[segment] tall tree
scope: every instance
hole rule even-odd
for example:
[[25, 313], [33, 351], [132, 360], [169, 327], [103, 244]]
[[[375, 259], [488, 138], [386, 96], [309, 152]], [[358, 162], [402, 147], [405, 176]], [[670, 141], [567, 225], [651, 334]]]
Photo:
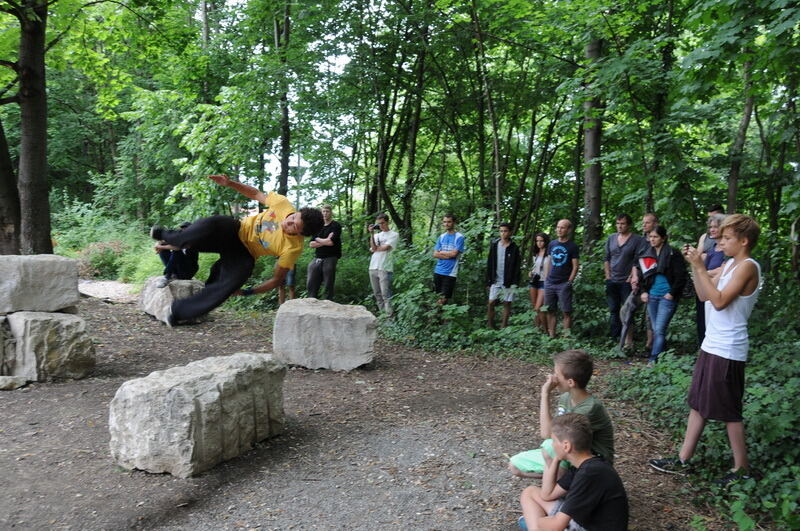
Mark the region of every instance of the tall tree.
[[[18, 171], [16, 186], [19, 199], [19, 239], [20, 251], [24, 254], [52, 253], [47, 158], [47, 97], [45, 71], [46, 29], [49, 2], [45, 0], [27, 0], [22, 2], [0, 1], [0, 11], [12, 14], [19, 22], [20, 38], [17, 58], [15, 62], [3, 60], [0, 64], [10, 68], [16, 73], [19, 85], [17, 94], [1, 99], [0, 103], [17, 103], [20, 110], [20, 137]], [[6, 175], [4, 188], [11, 194], [11, 179]], [[8, 219], [16, 216], [12, 209], [3, 213], [2, 217]], [[10, 160], [6, 143], [6, 153], [2, 155], [3, 159]], [[0, 206], [7, 207], [3, 202]]]

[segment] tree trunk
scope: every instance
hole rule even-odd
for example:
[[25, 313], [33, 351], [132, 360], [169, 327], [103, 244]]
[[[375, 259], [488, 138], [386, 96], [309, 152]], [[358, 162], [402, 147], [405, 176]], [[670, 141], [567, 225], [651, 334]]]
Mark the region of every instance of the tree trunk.
[[477, 72], [482, 91], [482, 95], [486, 103], [485, 109], [489, 116], [492, 133], [492, 157], [493, 161], [492, 168], [493, 172], [494, 194], [494, 201], [495, 219], [497, 223], [502, 222], [500, 209], [502, 192], [501, 179], [502, 179], [497, 119], [494, 109], [492, 96], [485, 65], [485, 53], [483, 43], [483, 36], [476, 5], [474, 0], [472, 2], [472, 13], [473, 21], [477, 43], [476, 56], [476, 62]]
[[743, 111], [736, 138], [730, 152], [731, 162], [730, 171], [728, 177], [728, 186], [727, 209], [728, 213], [736, 213], [738, 186], [746, 136], [751, 118], [754, 104], [754, 99], [751, 92], [751, 61], [745, 61], [743, 69], [744, 93], [745, 99]]
[[11, 254], [19, 254], [20, 248], [20, 214], [19, 195], [17, 187], [17, 182], [12, 163], [9, 150], [2, 123], [0, 121], [0, 254], [4, 255]]
[[276, 17], [274, 21], [274, 36], [275, 46], [280, 56], [280, 61], [283, 67], [282, 72], [280, 103], [281, 114], [280, 123], [281, 136], [280, 143], [280, 170], [278, 188], [278, 193], [285, 196], [288, 192], [288, 182], [290, 167], [291, 145], [291, 130], [289, 118], [288, 90], [286, 69], [290, 30], [290, 6], [288, 2], [284, 5], [284, 12], [282, 18]]
[[22, 254], [35, 254], [52, 253], [47, 154], [47, 102], [45, 68], [45, 46], [47, 1], [37, 0], [26, 3], [21, 20], [21, 32], [18, 64], [20, 77], [19, 103], [21, 115], [18, 184], [21, 216], [20, 231], [20, 245]]
[[[584, 249], [588, 251], [591, 247], [602, 235], [602, 229], [601, 222], [602, 178], [600, 162], [596, 159], [600, 156], [601, 124], [599, 116], [601, 105], [600, 99], [593, 93], [594, 89], [590, 81], [586, 88], [588, 93], [584, 99], [584, 190], [585, 218]], [[588, 44], [585, 51], [586, 57], [590, 63], [597, 61], [601, 54], [602, 44], [600, 40], [595, 39]]]

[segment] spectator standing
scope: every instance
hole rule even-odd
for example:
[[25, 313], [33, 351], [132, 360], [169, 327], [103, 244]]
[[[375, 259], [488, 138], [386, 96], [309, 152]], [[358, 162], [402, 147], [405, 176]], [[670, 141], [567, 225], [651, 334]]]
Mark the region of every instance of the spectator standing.
[[761, 282], [760, 265], [750, 257], [758, 239], [760, 228], [752, 218], [739, 214], [732, 214], [720, 226], [722, 251], [731, 258], [723, 266], [719, 275], [712, 277], [706, 269], [698, 249], [686, 246], [683, 253], [691, 265], [697, 294], [706, 304], [706, 333], [693, 373], [688, 396], [690, 411], [682, 447], [677, 456], [650, 460], [649, 465], [662, 472], [685, 474], [690, 468], [690, 462], [708, 419], [725, 422], [734, 463], [733, 469], [716, 483], [723, 485], [748, 478], [748, 462], [743, 417], [744, 373], [749, 351], [748, 319], [758, 298]]
[[535, 320], [535, 325], [546, 334], [547, 330], [547, 317], [546, 313], [541, 311], [544, 301], [544, 280], [549, 273], [550, 265], [550, 258], [548, 254], [549, 237], [546, 233], [540, 232], [535, 234], [534, 239], [534, 251], [533, 262], [529, 276], [529, 295], [533, 309], [536, 313]]
[[556, 313], [559, 308], [563, 315], [563, 334], [568, 335], [571, 329], [572, 321], [573, 282], [579, 270], [579, 247], [570, 239], [572, 228], [571, 220], [563, 219], [558, 222], [556, 227], [557, 239], [550, 242], [548, 249], [551, 265], [549, 273], [545, 280], [545, 303], [548, 307], [548, 333], [551, 337], [555, 337], [556, 323]]
[[[715, 275], [724, 262], [725, 257], [719, 242], [719, 227], [727, 216], [723, 213], [715, 212], [710, 212], [708, 219], [708, 227], [707, 232], [700, 236], [697, 248], [701, 253], [706, 268], [710, 274]], [[696, 312], [696, 320], [698, 340], [698, 344], [702, 344], [705, 333], [705, 304], [695, 294]]]
[[[649, 241], [649, 234], [659, 223], [658, 216], [654, 213], [645, 213], [642, 220], [642, 239], [639, 254], [647, 252], [650, 246]], [[646, 331], [646, 337], [645, 352], [640, 356], [649, 358], [652, 348], [653, 340], [653, 334], [652, 323], [648, 311], [647, 305], [644, 305], [644, 316]], [[637, 270], [632, 281], [632, 288], [634, 291], [638, 290], [640, 277], [641, 272]]]
[[439, 296], [437, 302], [440, 306], [446, 304], [448, 300], [452, 298], [459, 267], [459, 257], [465, 250], [465, 237], [455, 229], [456, 220], [454, 214], [446, 214], [443, 218], [442, 223], [445, 230], [438, 238], [434, 247], [433, 256], [437, 261], [434, 270], [434, 290]]
[[392, 252], [399, 240], [398, 232], [391, 231], [387, 214], [381, 213], [376, 216], [375, 225], [368, 225], [370, 251], [372, 255], [369, 266], [369, 276], [376, 302], [379, 311], [385, 312], [390, 319], [393, 315], [391, 303], [392, 293], [393, 259]]
[[[607, 302], [610, 314], [610, 336], [618, 343], [622, 329], [622, 323], [620, 319], [620, 310], [622, 305], [632, 292], [632, 280], [636, 277], [636, 258], [642, 245], [642, 238], [632, 232], [632, 218], [627, 214], [616, 215], [616, 233], [609, 236], [605, 246], [605, 252], [604, 267]], [[633, 344], [632, 333], [632, 327], [629, 327], [625, 340], [625, 348], [632, 348]]]
[[653, 341], [649, 361], [655, 363], [660, 353], [664, 351], [667, 328], [676, 310], [687, 279], [686, 267], [679, 251], [673, 248], [667, 243], [668, 237], [665, 226], [659, 225], [652, 230], [649, 236], [650, 247], [639, 259], [643, 275], [643, 282], [641, 299], [647, 306], [653, 329]]
[[488, 328], [495, 329], [495, 306], [501, 298], [503, 305], [502, 328], [507, 327], [511, 312], [511, 308], [514, 298], [514, 292], [518, 284], [521, 256], [518, 246], [511, 238], [511, 224], [502, 222], [499, 227], [499, 238], [491, 243], [488, 256], [486, 281], [489, 288], [489, 297], [487, 313]]
[[336, 267], [341, 256], [341, 238], [342, 228], [340, 224], [333, 219], [333, 213], [331, 205], [326, 204], [321, 207], [324, 225], [316, 237], [312, 238], [309, 244], [315, 251], [315, 257], [309, 264], [307, 270], [307, 296], [311, 298], [318, 298], [319, 289], [324, 282], [325, 288], [325, 298], [333, 301], [335, 288]]

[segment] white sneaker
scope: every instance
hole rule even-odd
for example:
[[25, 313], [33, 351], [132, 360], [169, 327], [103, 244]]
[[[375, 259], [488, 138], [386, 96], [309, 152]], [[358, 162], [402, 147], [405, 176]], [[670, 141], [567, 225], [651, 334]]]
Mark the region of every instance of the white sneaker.
[[170, 282], [169, 278], [165, 276], [160, 277], [156, 282], [156, 287], [159, 288], [163, 288], [167, 286]]

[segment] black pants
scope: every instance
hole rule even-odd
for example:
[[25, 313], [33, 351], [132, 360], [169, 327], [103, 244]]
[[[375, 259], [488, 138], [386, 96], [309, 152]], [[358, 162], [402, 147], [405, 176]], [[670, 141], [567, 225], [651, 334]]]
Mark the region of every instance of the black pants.
[[310, 298], [317, 298], [320, 287], [323, 281], [325, 285], [325, 298], [333, 301], [336, 270], [338, 257], [334, 257], [316, 258], [309, 263], [307, 270], [307, 296]]
[[181, 248], [202, 252], [220, 253], [220, 259], [212, 266], [209, 278], [203, 290], [190, 297], [174, 301], [171, 308], [173, 321], [189, 320], [203, 315], [220, 305], [244, 284], [251, 275], [255, 260], [238, 237], [240, 222], [229, 216], [214, 216], [198, 220], [182, 231], [163, 230], [162, 239], [167, 243]]

